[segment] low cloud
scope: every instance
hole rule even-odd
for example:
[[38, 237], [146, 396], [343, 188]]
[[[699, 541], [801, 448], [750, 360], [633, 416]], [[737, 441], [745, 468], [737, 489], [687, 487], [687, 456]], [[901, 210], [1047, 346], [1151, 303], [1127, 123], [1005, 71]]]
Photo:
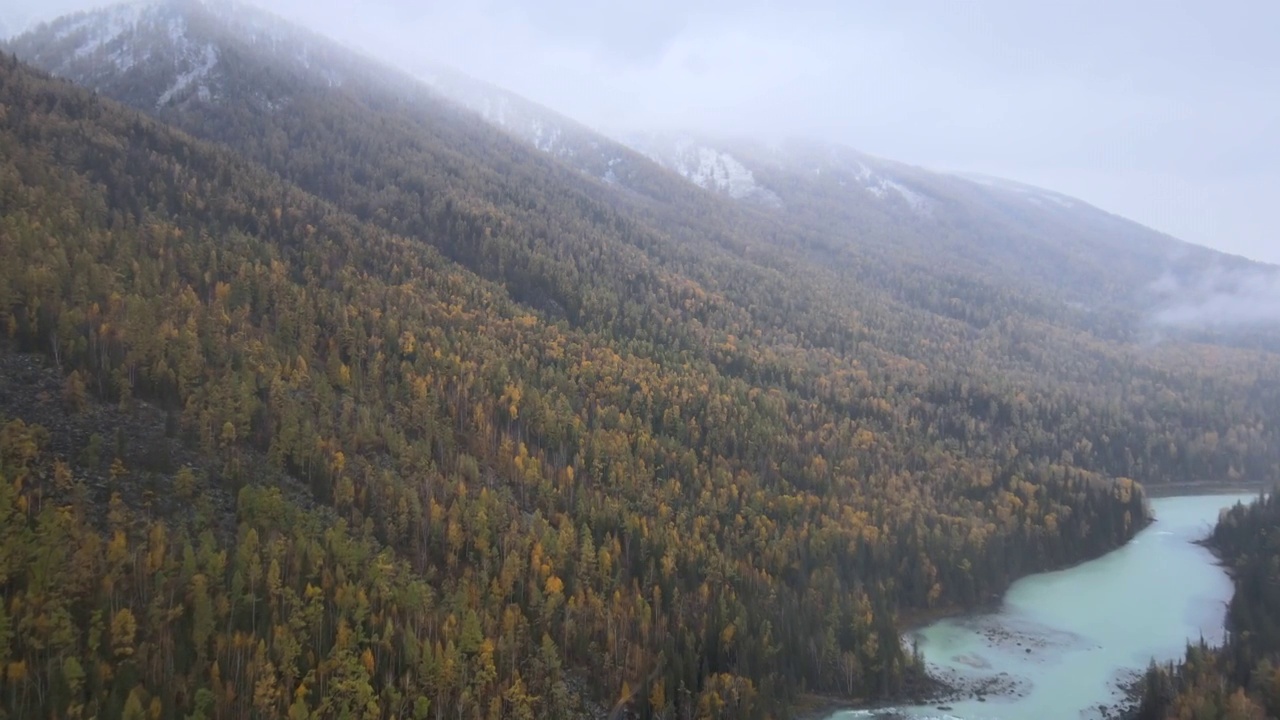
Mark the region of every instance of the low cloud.
[[1206, 269], [1179, 272], [1169, 271], [1148, 288], [1159, 299], [1152, 320], [1155, 325], [1170, 328], [1228, 328], [1280, 324], [1280, 268], [1268, 267], [1231, 268], [1211, 265]]

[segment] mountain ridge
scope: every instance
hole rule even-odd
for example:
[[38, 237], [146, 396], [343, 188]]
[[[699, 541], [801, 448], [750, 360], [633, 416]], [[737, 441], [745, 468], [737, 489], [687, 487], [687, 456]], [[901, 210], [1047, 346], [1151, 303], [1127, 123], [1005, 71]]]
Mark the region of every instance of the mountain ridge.
[[[919, 192], [922, 180], [938, 190], [938, 183], [950, 176], [875, 158], [840, 146], [821, 146], [818, 152], [794, 142], [790, 159], [753, 147], [734, 149], [734, 143], [712, 142], [685, 136], [624, 138], [618, 143], [550, 110], [508, 92], [441, 67], [416, 75], [444, 96], [476, 112], [518, 138], [589, 175], [628, 188], [625, 166], [635, 160], [620, 149], [627, 146], [697, 185], [735, 198], [785, 211], [777, 186], [803, 181], [808, 170], [819, 175], [824, 168], [844, 176], [841, 180], [880, 200], [897, 198], [918, 215], [925, 215], [928, 193]], [[330, 48], [325, 40], [306, 31], [294, 30], [292, 39], [274, 36], [284, 25], [276, 18], [246, 6], [207, 0], [145, 1], [77, 15], [87, 24], [90, 17], [108, 17], [107, 26], [116, 29], [106, 37], [83, 38], [71, 53], [58, 50], [58, 42], [75, 39], [77, 27], [64, 18], [58, 28], [49, 28], [54, 41], [43, 41], [41, 50], [28, 49], [20, 54], [53, 71], [76, 78], [78, 82], [103, 90], [110, 76], [129, 72], [118, 55], [106, 54], [107, 63], [97, 51], [119, 39], [120, 29], [144, 14], [161, 15], [187, 6], [200, 9], [235, 27], [239, 35], [253, 43], [269, 39], [274, 45], [286, 44]], [[1104, 232], [1140, 239], [1143, 244], [1170, 243], [1161, 256], [1145, 250], [1124, 265], [1167, 269], [1173, 257], [1190, 252], [1202, 263], [1218, 254], [1120, 219], [1124, 226], [1106, 228]], [[182, 69], [155, 101], [161, 105], [184, 92], [210, 93], [208, 86], [197, 82], [213, 65], [212, 46], [183, 48], [177, 63]], [[1006, 195], [1024, 196], [1030, 204], [1046, 201], [1056, 208], [1097, 210], [1076, 199], [1011, 181], [995, 183]], [[867, 236], [876, 229], [846, 214], [833, 223], [830, 217], [818, 223], [823, 232]], [[832, 202], [854, 202], [860, 213], [877, 214], [863, 200], [835, 193]], [[276, 62], [290, 62], [306, 70], [312, 64], [304, 51], [292, 57], [277, 56]], [[376, 61], [365, 59], [361, 82], [383, 82], [372, 69]], [[1069, 301], [1076, 302], [1098, 294], [1098, 286], [1082, 286]], [[1146, 287], [1161, 277], [1158, 269], [1126, 284]], [[958, 247], [949, 259], [973, 267], [974, 262]], [[911, 235], [936, 235], [936, 228], [922, 226], [909, 230]], [[1080, 282], [1098, 270], [1092, 267], [1074, 274], [1072, 282]], [[763, 171], [775, 173], [770, 182], [760, 181], [761, 164], [772, 166]], [[903, 231], [903, 218], [891, 212], [884, 214]], [[812, 182], [802, 184], [800, 191], [807, 196], [815, 195]], [[325, 80], [333, 85], [341, 81], [331, 68]], [[333, 57], [320, 57], [316, 63], [333, 68]], [[415, 76], [397, 71], [396, 85]], [[1026, 231], [1017, 231], [1024, 243], [1036, 244]], [[920, 244], [927, 255], [936, 236]], [[1041, 208], [1014, 208], [1015, 213], [1035, 212]], [[1054, 280], [1052, 272], [1038, 278], [1042, 283]], [[1008, 202], [996, 210], [1008, 216]], [[1107, 249], [1124, 251], [1125, 242]], [[1041, 246], [1027, 253], [1054, 250]], [[1070, 268], [1076, 260], [1054, 265]], [[21, 51], [23, 39], [11, 43]], [[988, 214], [976, 222], [992, 222]], [[63, 58], [51, 67], [53, 55]], [[827, 208], [816, 213], [833, 215]], [[1033, 220], [1043, 222], [1041, 211]], [[101, 77], [92, 70], [99, 65]], [[792, 221], [796, 213], [783, 216]], [[515, 117], [498, 117], [501, 112]]]
[[[973, 238], [963, 239], [943, 257], [970, 274], [1016, 276], [1032, 262], [1040, 267], [1023, 290], [1062, 286], [1064, 276], [1073, 283], [1056, 302], [1128, 315], [1126, 336], [1162, 337], [1187, 331], [1188, 337], [1218, 343], [1280, 348], [1280, 318], [1247, 319], [1250, 313], [1240, 313], [1240, 321], [1191, 306], [1180, 295], [1205, 295], [1204, 287], [1227, 275], [1240, 275], [1236, 285], [1255, 287], [1255, 294], [1224, 292], [1203, 304], [1246, 307], [1274, 293], [1270, 286], [1258, 291], [1256, 277], [1275, 273], [1277, 267], [1190, 243], [1073, 197], [1022, 182], [970, 173], [939, 172], [869, 155], [841, 145], [799, 140], [763, 144], [746, 141], [719, 141], [688, 133], [618, 135], [618, 141], [703, 189], [772, 210], [789, 221], [806, 224], [825, 235], [873, 235], [880, 223], [893, 222], [900, 250], [905, 214], [908, 236], [915, 236], [914, 255], [936, 263], [940, 225], [930, 225], [930, 192], [941, 193], [943, 209], [955, 206], [957, 196], [967, 215], [943, 220], [942, 228], [964, 223], [996, 228], [1009, 238], [1004, 248], [976, 247]], [[552, 127], [558, 137], [593, 132], [545, 107], [521, 99], [507, 91], [452, 71], [441, 71], [450, 81], [427, 80], [446, 96], [474, 110], [491, 123], [545, 151], [536, 138]], [[798, 183], [800, 197], [830, 197], [828, 207], [791, 212], [799, 202], [785, 203], [777, 189]], [[1065, 256], [1055, 246], [1040, 244], [1041, 227], [1082, 248]], [[839, 193], [810, 181], [825, 171], [837, 177]], [[579, 161], [581, 156], [558, 156], [589, 175], [599, 171]], [[1116, 264], [1124, 268], [1126, 275], [1103, 285], [1091, 280], [1113, 274]], [[518, 108], [514, 116], [495, 117], [494, 104]], [[1081, 252], [1105, 259], [1081, 265]], [[831, 207], [850, 203], [855, 209], [855, 216]], [[974, 258], [1004, 258], [985, 267]], [[881, 202], [870, 204], [859, 193], [870, 195]], [[867, 250], [866, 242], [854, 241], [859, 251]], [[895, 202], [908, 212], [892, 212]]]

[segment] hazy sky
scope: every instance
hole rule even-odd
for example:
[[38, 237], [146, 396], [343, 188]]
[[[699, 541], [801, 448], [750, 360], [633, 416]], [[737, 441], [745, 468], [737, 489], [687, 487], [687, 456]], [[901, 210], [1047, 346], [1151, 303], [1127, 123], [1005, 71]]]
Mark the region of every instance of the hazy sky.
[[[411, 70], [440, 60], [604, 130], [686, 129], [769, 138], [796, 136], [835, 140], [870, 153], [933, 168], [1000, 175], [1067, 193], [1185, 239], [1280, 264], [1280, 259], [1280, 53], [1280, 2], [1139, 1], [1042, 3], [1019, 0], [913, 2], [658, 0], [421, 1], [259, 0], [258, 4]], [[52, 15], [85, 0], [0, 0], [0, 19]]]

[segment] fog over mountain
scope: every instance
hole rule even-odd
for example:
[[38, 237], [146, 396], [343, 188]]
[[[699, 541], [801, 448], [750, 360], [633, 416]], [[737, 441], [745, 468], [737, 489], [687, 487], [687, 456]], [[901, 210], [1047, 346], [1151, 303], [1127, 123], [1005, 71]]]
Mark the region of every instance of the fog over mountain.
[[[940, 6], [915, 3], [852, 7], [837, 2], [809, 2], [797, 7], [768, 2], [621, 3], [602, 8], [575, 0], [529, 5], [501, 0], [465, 4], [388, 2], [363, 3], [357, 11], [345, 3], [265, 0], [260, 5], [415, 73], [442, 62], [519, 93], [612, 135], [659, 130], [773, 139], [797, 136], [842, 143], [873, 154], [941, 170], [976, 172], [1014, 179], [1064, 192], [1186, 240], [1268, 262], [1280, 262], [1269, 201], [1280, 186], [1279, 100], [1261, 91], [1280, 70], [1280, 54], [1268, 40], [1280, 24], [1280, 8], [1271, 3], [1181, 4], [1086, 2], [1051, 8], [1006, 1]], [[0, 3], [0, 31], [17, 32], [33, 22], [98, 2], [6, 0]]]
[[1246, 326], [1273, 322], [1280, 317], [1280, 275], [1255, 268], [1233, 270], [1214, 266], [1205, 274], [1193, 280], [1181, 279], [1172, 273], [1167, 273], [1152, 285], [1152, 289], [1171, 298], [1168, 304], [1153, 315], [1154, 323], [1161, 326], [1181, 327], [1200, 326]]

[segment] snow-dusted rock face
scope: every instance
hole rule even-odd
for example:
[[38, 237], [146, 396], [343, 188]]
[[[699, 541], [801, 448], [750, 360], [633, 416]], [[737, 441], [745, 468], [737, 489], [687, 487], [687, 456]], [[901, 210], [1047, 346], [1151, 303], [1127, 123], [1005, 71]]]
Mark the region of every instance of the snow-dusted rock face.
[[[143, 0], [70, 15], [28, 30], [8, 44], [23, 59], [90, 88], [126, 95], [130, 103], [160, 107], [191, 102], [217, 102], [225, 79], [222, 62], [228, 47], [252, 47], [270, 52], [275, 67], [312, 74], [314, 81], [337, 87], [344, 81], [343, 72], [324, 60], [330, 45], [255, 8], [218, 0]], [[280, 104], [264, 98], [267, 107]]]
[[688, 138], [650, 135], [610, 139], [523, 98], [450, 70], [438, 68], [419, 77], [443, 96], [477, 113], [488, 122], [538, 149], [611, 184], [622, 184], [619, 174], [630, 160], [614, 142], [622, 144], [705, 189], [726, 195], [736, 200], [749, 200], [774, 205], [781, 203], [778, 195], [756, 181], [752, 171], [732, 154]]
[[[613, 141], [530, 101], [448, 69], [438, 68], [419, 77], [443, 96], [477, 113], [486, 121], [534, 147], [610, 184], [621, 185], [620, 174], [630, 160]], [[654, 136], [649, 138], [618, 138], [620, 142], [701, 187], [739, 199], [771, 195], [756, 183], [750, 170], [732, 156], [686, 139], [671, 140]]]
[[566, 140], [566, 121], [550, 111], [503, 91], [444, 70], [420, 76], [422, 80], [447, 98], [479, 114], [488, 122], [529, 143], [539, 150], [557, 157], [570, 158], [576, 154], [573, 145]]
[[218, 51], [213, 45], [204, 45], [202, 55], [193, 58], [189, 55], [185, 58], [191, 66], [189, 70], [179, 73], [171, 86], [162, 93], [157, 101], [157, 105], [165, 105], [180, 94], [194, 86], [196, 90], [196, 95], [200, 100], [208, 102], [211, 98], [211, 93], [205, 81], [218, 62]]
[[672, 157], [673, 162], [672, 167], [680, 174], [701, 187], [722, 192], [736, 199], [746, 198], [762, 190], [755, 180], [752, 171], [730, 154], [685, 140], [678, 144]]
[[630, 136], [624, 140], [638, 151], [701, 187], [741, 200], [756, 202], [772, 208], [785, 208], [788, 194], [818, 185], [827, 185], [842, 193], [855, 193], [882, 201], [889, 207], [905, 205], [914, 215], [929, 216], [933, 203], [926, 194], [912, 186], [913, 181], [900, 172], [894, 163], [883, 162], [839, 146], [816, 147], [808, 144], [785, 144], [768, 146], [748, 143], [728, 144], [698, 141], [686, 136], [671, 137], [651, 134]]
[[142, 16], [155, 8], [149, 5], [139, 3], [115, 6], [95, 13], [82, 13], [65, 17], [37, 27], [12, 40], [20, 55], [49, 68], [56, 74], [70, 77], [74, 71], [80, 76], [87, 76], [92, 63], [101, 66], [100, 74], [126, 72], [134, 66], [133, 47], [134, 33]]
[[659, 170], [633, 146], [601, 133], [523, 97], [450, 69], [438, 67], [417, 76], [440, 96], [477, 114], [486, 121], [511, 136], [558, 160], [573, 169], [623, 190], [637, 190], [647, 193], [645, 181], [636, 179]]
[[895, 193], [905, 201], [911, 209], [919, 213], [924, 214], [928, 212], [930, 206], [927, 198], [898, 181], [884, 175], [873, 170], [861, 161], [855, 161], [856, 170], [855, 175], [863, 189], [880, 199], [884, 199], [891, 193]]
[[906, 209], [910, 214], [924, 218], [931, 217], [935, 202], [920, 185], [920, 178], [926, 171], [867, 155], [843, 146], [831, 144], [795, 142], [771, 149], [768, 154], [771, 164], [780, 171], [796, 178], [805, 178], [806, 187], [826, 186], [829, 190], [864, 202], [868, 200], [881, 204], [890, 211]]
[[702, 188], [723, 194], [737, 200], [748, 200], [771, 206], [781, 205], [781, 199], [775, 192], [757, 181], [755, 174], [744, 162], [729, 152], [686, 136], [666, 136], [654, 134], [637, 134], [623, 139], [632, 148]]
[[154, 60], [163, 60], [168, 74], [167, 78], [153, 78], [145, 84], [159, 106], [190, 95], [211, 100], [214, 95], [212, 74], [218, 63], [219, 51], [211, 42], [192, 33], [188, 17], [173, 3], [151, 2], [132, 2], [113, 6], [96, 11], [68, 16], [37, 27], [13, 40], [11, 44], [19, 55], [77, 82], [98, 89], [111, 82], [127, 76]]

